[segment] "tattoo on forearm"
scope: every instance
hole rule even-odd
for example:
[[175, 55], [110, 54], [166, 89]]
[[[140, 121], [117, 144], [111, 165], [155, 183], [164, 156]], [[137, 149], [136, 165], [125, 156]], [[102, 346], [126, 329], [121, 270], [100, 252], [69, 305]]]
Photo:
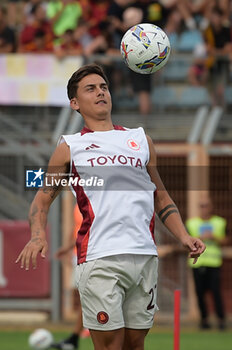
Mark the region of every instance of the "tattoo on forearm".
[[31, 212], [31, 217], [34, 217], [38, 211], [38, 207], [35, 205], [34, 205]]
[[32, 209], [29, 215], [29, 223], [31, 227], [34, 223], [35, 221], [35, 216], [38, 212], [38, 208], [35, 204], [32, 208]]
[[33, 236], [39, 236], [41, 233], [41, 227], [42, 229], [46, 227], [47, 217], [47, 215], [48, 211], [41, 208], [39, 209], [37, 205], [35, 204], [33, 204], [31, 210], [29, 214], [29, 222], [31, 230], [32, 230]]
[[176, 206], [174, 204], [170, 204], [168, 205], [164, 208], [158, 213], [159, 218], [161, 218], [162, 214], [164, 214], [167, 210], [171, 208], [175, 208], [176, 210]]
[[161, 219], [161, 220], [164, 224], [166, 220], [169, 216], [170, 215], [174, 213], [178, 213], [178, 210], [176, 209], [172, 209], [174, 210], [169, 210]]
[[41, 238], [32, 238], [31, 241], [32, 242], [38, 245], [39, 244], [41, 243]]
[[57, 186], [54, 186], [50, 187], [43, 187], [42, 191], [44, 192], [42, 193], [49, 194], [51, 199], [53, 199], [55, 197], [56, 193], [59, 189], [61, 187]]

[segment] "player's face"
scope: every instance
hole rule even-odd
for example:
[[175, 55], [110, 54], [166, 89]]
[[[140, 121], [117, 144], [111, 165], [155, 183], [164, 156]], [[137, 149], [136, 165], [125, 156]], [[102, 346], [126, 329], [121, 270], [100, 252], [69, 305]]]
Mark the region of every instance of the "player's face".
[[76, 110], [79, 110], [84, 118], [92, 118], [98, 120], [102, 120], [107, 118], [111, 116], [111, 111], [112, 107], [111, 96], [107, 85], [104, 79], [100, 75], [96, 74], [90, 74], [82, 79], [78, 84], [77, 92], [77, 96], [71, 100], [71, 107]]

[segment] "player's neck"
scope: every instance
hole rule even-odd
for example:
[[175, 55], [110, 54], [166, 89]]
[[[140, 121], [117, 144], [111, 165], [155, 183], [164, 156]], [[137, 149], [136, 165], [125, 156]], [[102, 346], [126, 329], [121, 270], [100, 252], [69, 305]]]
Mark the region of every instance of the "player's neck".
[[85, 127], [93, 131], [107, 131], [112, 130], [114, 129], [113, 124], [111, 119], [109, 120], [91, 121], [85, 121]]

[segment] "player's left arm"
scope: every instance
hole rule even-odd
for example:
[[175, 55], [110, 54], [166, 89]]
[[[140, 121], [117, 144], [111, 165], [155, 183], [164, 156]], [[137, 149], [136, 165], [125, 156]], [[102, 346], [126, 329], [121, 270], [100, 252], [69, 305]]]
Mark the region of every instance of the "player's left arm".
[[153, 143], [150, 137], [147, 135], [148, 146], [149, 144], [150, 157], [149, 161], [147, 165], [147, 170], [150, 176], [151, 180], [156, 186], [155, 209], [160, 219], [163, 223], [170, 231], [190, 252], [189, 257], [194, 259], [194, 263], [196, 262], [198, 257], [203, 253], [205, 249], [205, 245], [200, 239], [192, 237], [188, 234], [183, 223], [177, 207], [169, 195], [163, 184], [158, 172], [157, 167], [157, 158]]

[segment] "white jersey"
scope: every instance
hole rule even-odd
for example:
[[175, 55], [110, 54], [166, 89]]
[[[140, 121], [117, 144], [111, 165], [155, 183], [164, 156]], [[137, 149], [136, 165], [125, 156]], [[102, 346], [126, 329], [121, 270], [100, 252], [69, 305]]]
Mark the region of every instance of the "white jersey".
[[86, 128], [80, 132], [73, 135], [62, 135], [60, 142], [66, 142], [70, 148], [71, 160], [71, 167], [70, 172], [72, 177], [71, 188], [77, 200], [78, 205], [83, 216], [83, 222], [77, 236], [77, 245], [78, 263], [113, 255], [126, 254], [157, 255], [154, 234], [154, 196], [156, 188], [151, 181], [145, 165], [149, 162], [149, 149], [147, 140], [143, 128], [127, 129], [120, 126], [114, 126], [114, 130], [106, 131], [92, 131]]

